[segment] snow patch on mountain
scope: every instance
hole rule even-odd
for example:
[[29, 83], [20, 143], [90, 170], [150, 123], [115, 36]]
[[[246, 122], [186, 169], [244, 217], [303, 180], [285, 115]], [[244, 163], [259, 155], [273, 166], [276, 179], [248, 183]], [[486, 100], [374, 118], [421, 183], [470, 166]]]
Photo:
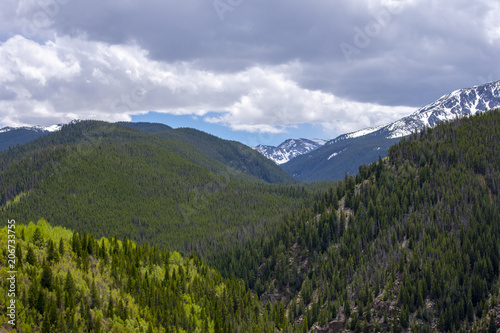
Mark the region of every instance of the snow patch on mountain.
[[338, 152], [336, 152], [330, 155], [327, 160], [329, 160], [337, 156], [346, 150], [348, 148], [344, 148], [344, 149]]

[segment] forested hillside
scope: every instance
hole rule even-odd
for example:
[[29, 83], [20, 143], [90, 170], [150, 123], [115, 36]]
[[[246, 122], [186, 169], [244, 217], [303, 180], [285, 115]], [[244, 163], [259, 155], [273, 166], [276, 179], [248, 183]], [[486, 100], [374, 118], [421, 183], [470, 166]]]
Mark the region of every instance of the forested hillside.
[[[2, 155], [2, 220], [32, 221], [41, 216], [58, 225], [74, 226], [78, 233], [76, 243], [89, 243], [89, 239], [114, 232], [141, 241], [141, 253], [166, 253], [164, 249], [148, 248], [146, 242], [176, 247], [198, 254], [241, 289], [233, 291], [236, 300], [247, 299], [254, 314], [232, 302], [226, 313], [213, 322], [213, 329], [224, 326], [228, 332], [264, 330], [330, 332], [345, 330], [357, 332], [388, 331], [399, 332], [496, 331], [500, 324], [500, 110], [494, 110], [479, 115], [458, 119], [412, 135], [389, 149], [388, 157], [368, 166], [361, 166], [356, 177], [346, 176], [343, 182], [319, 195], [315, 194], [323, 186], [276, 185], [240, 180], [233, 174], [223, 177], [163, 147], [165, 138], [121, 127], [112, 131], [82, 131], [87, 139], [82, 141], [69, 136], [34, 149], [23, 146]], [[116, 240], [109, 240], [108, 254], [122, 251], [131, 263], [119, 262], [127, 269], [146, 267], [154, 259], [136, 259], [125, 241], [111, 251]], [[38, 290], [42, 290], [43, 252], [50, 253], [49, 246], [26, 236], [26, 249], [37, 246], [40, 266], [33, 279]], [[151, 282], [152, 271], [142, 270], [124, 271], [129, 276], [142, 272], [136, 284]], [[159, 327], [159, 318], [144, 312], [140, 315], [153, 331]], [[130, 294], [139, 302], [146, 299], [129, 277], [126, 284], [135, 286]], [[175, 254], [185, 267], [190, 261], [200, 273], [203, 266], [194, 256], [185, 260]], [[99, 258], [100, 244], [86, 251], [90, 259]], [[78, 246], [74, 248], [76, 265], [86, 266], [85, 254], [79, 261]], [[208, 301], [199, 310], [212, 306], [217, 312], [220, 306]], [[91, 307], [85, 319], [98, 317]], [[193, 306], [190, 310], [196, 318], [203, 318]], [[86, 284], [91, 295], [92, 281], [88, 277]], [[36, 316], [43, 324], [44, 316], [40, 310]], [[200, 281], [203, 295], [210, 294]], [[230, 318], [217, 327], [219, 318]], [[192, 326], [181, 326], [187, 331], [194, 331]], [[53, 302], [44, 290], [48, 304]], [[80, 305], [87, 310], [88, 300]], [[214, 313], [206, 309], [207, 317]]]
[[[225, 175], [228, 173], [237, 173], [239, 177], [249, 175], [270, 183], [293, 183], [297, 182], [272, 161], [266, 158], [251, 148], [235, 141], [224, 140], [210, 134], [191, 128], [183, 128], [173, 129], [161, 124], [139, 123], [119, 123], [131, 127], [147, 132], [153, 133], [157, 136], [172, 139], [172, 143], [176, 142], [177, 146], [172, 145], [171, 150], [199, 165], [220, 174]], [[221, 170], [213, 166], [213, 159], [226, 167], [226, 169]], [[208, 156], [212, 163], [208, 163], [199, 157], [197, 155]], [[193, 152], [198, 152], [195, 156]]]
[[[91, 233], [97, 237], [106, 236], [128, 237], [139, 242], [148, 241], [157, 245], [184, 251], [217, 251], [223, 247], [221, 240], [234, 242], [260, 234], [277, 222], [283, 214], [310, 201], [313, 193], [300, 185], [272, 185], [215, 160], [184, 142], [174, 139], [164, 138], [127, 127], [108, 123], [88, 121], [65, 126], [61, 131], [47, 135], [36, 141], [0, 153], [0, 219], [13, 218], [26, 223], [46, 217], [53, 224]], [[199, 165], [209, 165], [211, 170], [205, 168]]]
[[388, 158], [360, 168], [357, 177], [346, 177], [342, 186], [331, 189], [311, 207], [287, 215], [274, 233], [247, 243], [224, 258], [219, 257], [217, 267], [227, 267], [228, 271], [244, 278], [263, 300], [282, 300], [286, 305], [289, 318], [317, 332], [329, 332], [344, 329], [359, 332], [386, 330], [398, 332], [405, 330], [419, 331], [496, 330], [500, 321], [499, 269], [500, 255], [500, 110], [440, 125], [404, 140], [390, 149]]
[[[91, 234], [74, 232], [60, 227], [53, 228], [42, 220], [35, 224], [23, 225], [17, 224], [9, 230], [5, 226], [0, 232], [0, 244], [3, 254], [0, 260], [0, 306], [2, 310], [0, 317], [0, 330], [49, 333], [68, 332], [145, 332], [149, 333], [174, 332], [271, 332], [293, 329], [285, 315], [283, 304], [265, 307], [246, 289], [241, 281], [222, 278], [220, 274], [205, 265], [195, 257], [184, 258], [176, 252], [146, 245], [139, 245], [127, 239], [106, 238], [96, 239]], [[7, 296], [10, 285], [7, 261], [7, 245], [8, 235], [15, 235], [16, 277], [15, 297]], [[7, 308], [11, 299], [15, 300], [16, 325], [8, 325]]]

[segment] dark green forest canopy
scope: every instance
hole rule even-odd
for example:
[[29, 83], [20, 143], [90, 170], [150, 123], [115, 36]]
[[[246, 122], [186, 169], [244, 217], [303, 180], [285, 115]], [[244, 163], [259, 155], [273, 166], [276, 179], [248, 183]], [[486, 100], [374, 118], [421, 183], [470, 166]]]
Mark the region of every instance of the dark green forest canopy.
[[[86, 121], [64, 126], [62, 130], [27, 144], [0, 153], [0, 218], [14, 218], [25, 223], [44, 218], [52, 223], [91, 233], [97, 236], [125, 236], [140, 242], [147, 242], [186, 252], [195, 251], [202, 254], [223, 249], [230, 241], [235, 243], [270, 229], [282, 215], [311, 201], [316, 189], [300, 185], [270, 184], [255, 176], [237, 169], [238, 165], [229, 165], [216, 160], [182, 140], [162, 137], [165, 127], [155, 131], [154, 135], [124, 126], [102, 122]], [[212, 150], [226, 157], [226, 161], [236, 161], [243, 155], [254, 163], [257, 169], [271, 170], [259, 162], [263, 157], [249, 148], [250, 157], [240, 152], [246, 150], [224, 142]], [[220, 144], [223, 140], [193, 131], [189, 137], [201, 136]], [[255, 152], [260, 159], [252, 159]], [[230, 153], [224, 155], [226, 147]]]
[[436, 327], [441, 331], [485, 329], [491, 327], [492, 317], [500, 323], [499, 304], [500, 219], [500, 111], [496, 110], [440, 125], [404, 139], [390, 149], [388, 158], [360, 168], [357, 177], [346, 177], [342, 186], [332, 188], [311, 206], [287, 215], [274, 233], [247, 242], [226, 255], [214, 259], [222, 272], [242, 277], [264, 300], [273, 299], [284, 300], [290, 319], [302, 324], [306, 318], [309, 329], [318, 325], [325, 330], [341, 327], [354, 331], [391, 330], [431, 331]]
[[[261, 316], [274, 322], [267, 327], [289, 327], [302, 332], [344, 328], [350, 331], [456, 331], [494, 331], [500, 322], [499, 266], [500, 260], [500, 111], [494, 110], [479, 115], [459, 119], [414, 134], [390, 148], [388, 158], [360, 168], [356, 177], [345, 177], [343, 183], [317, 195], [317, 188], [300, 185], [275, 185], [239, 180], [231, 175], [224, 177], [172, 152], [167, 153], [148, 141], [130, 142], [131, 129], [120, 129], [121, 140], [113, 136], [113, 145], [106, 145], [106, 135], [98, 136], [99, 145], [71, 145], [45, 151], [39, 156], [50, 156], [42, 163], [23, 146], [2, 156], [2, 182], [4, 199], [2, 220], [31, 212], [38, 216], [45, 205], [52, 205], [47, 218], [54, 224], [74, 223], [96, 233], [110, 223], [103, 203], [111, 197], [119, 199], [121, 210], [143, 212], [126, 195], [139, 191], [146, 198], [141, 204], [154, 206], [156, 214], [171, 214], [182, 218], [166, 220], [176, 238], [168, 241], [200, 254], [223, 276], [233, 276], [243, 289], [251, 288], [265, 305]], [[124, 218], [114, 228], [137, 240], [157, 236], [144, 230], [164, 231], [144, 218]], [[164, 212], [163, 201], [155, 202], [157, 197], [172, 198], [176, 209]], [[67, 214], [68, 208], [80, 205], [99, 208], [82, 210], [81, 216]], [[154, 166], [153, 161], [172, 164], [172, 174]], [[10, 183], [8, 175], [16, 175], [15, 170], [24, 175]], [[71, 163], [67, 156], [77, 156], [78, 167]], [[203, 233], [204, 241], [191, 241], [192, 232], [197, 238]], [[69, 184], [58, 178], [59, 173], [70, 180]], [[133, 165], [133, 173], [122, 172]], [[79, 205], [70, 205], [78, 197]], [[123, 152], [127, 157], [123, 166]], [[155, 135], [155, 140], [165, 140]]]

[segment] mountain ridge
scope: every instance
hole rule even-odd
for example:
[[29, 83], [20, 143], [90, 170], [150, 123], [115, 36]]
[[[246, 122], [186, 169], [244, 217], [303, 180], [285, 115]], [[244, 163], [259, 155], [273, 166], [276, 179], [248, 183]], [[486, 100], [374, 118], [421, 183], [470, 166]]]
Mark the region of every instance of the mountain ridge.
[[280, 145], [276, 146], [264, 145], [259, 145], [253, 148], [269, 159], [274, 161], [277, 165], [285, 163], [296, 157], [310, 152], [324, 145], [328, 140], [317, 139], [293, 138], [284, 141]]
[[358, 172], [358, 167], [363, 164], [368, 164], [374, 161], [379, 157], [385, 157], [390, 146], [404, 137], [428, 127], [434, 127], [442, 122], [465, 116], [477, 114], [486, 110], [500, 107], [500, 80], [468, 88], [458, 89], [419, 109], [410, 115], [385, 125], [365, 129], [341, 135], [329, 141], [321, 147], [313, 151], [295, 158], [280, 166], [291, 175], [297, 179], [303, 181], [338, 180], [343, 178], [346, 173], [352, 175]]
[[390, 133], [386, 138], [390, 139], [399, 138], [410, 135], [413, 131], [422, 129], [426, 127], [434, 127], [442, 121], [452, 120], [458, 116], [471, 115], [490, 109], [496, 108], [500, 106], [500, 81], [494, 81], [482, 85], [478, 85], [468, 88], [458, 89], [450, 93], [444, 95], [435, 101], [420, 108], [410, 115], [385, 125], [368, 128], [353, 132], [344, 134], [332, 140], [333, 142], [346, 138], [354, 138], [380, 131], [386, 131]]

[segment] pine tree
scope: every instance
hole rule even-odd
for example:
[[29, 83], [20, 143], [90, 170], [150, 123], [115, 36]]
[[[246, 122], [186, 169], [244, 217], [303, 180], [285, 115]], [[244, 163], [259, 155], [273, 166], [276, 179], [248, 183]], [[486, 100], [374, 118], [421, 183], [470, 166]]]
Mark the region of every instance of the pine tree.
[[496, 313], [494, 312], [490, 317], [489, 325], [488, 328], [488, 332], [491, 333], [495, 333], [497, 332], [496, 317]]
[[37, 295], [35, 303], [35, 309], [41, 314], [43, 314], [45, 310], [46, 302], [46, 298], [44, 290], [42, 288], [38, 288], [37, 293]]
[[26, 262], [33, 266], [34, 266], [38, 263], [33, 248], [29, 244], [26, 258]]
[[101, 314], [100, 314], [96, 316], [94, 328], [95, 333], [100, 333], [102, 329], [102, 318]]
[[52, 270], [48, 262], [44, 261], [43, 265], [43, 269], [41, 277], [41, 286], [48, 289], [48, 290], [52, 290], [53, 282], [53, 277]]
[[57, 326], [58, 320], [57, 306], [55, 301], [53, 297], [51, 297], [50, 300], [47, 305], [48, 307], [46, 312], [48, 312], [48, 316], [50, 324], [55, 327]]
[[18, 258], [17, 263], [17, 267], [18, 269], [22, 269], [23, 267], [23, 258], [22, 247], [21, 247], [19, 242], [17, 242], [16, 247], [15, 254], [16, 252], [16, 257]]
[[303, 320], [301, 324], [301, 332], [303, 333], [307, 333], [308, 331], [308, 322], [307, 315], [305, 315]]
[[113, 299], [111, 293], [111, 289], [110, 291], [108, 303], [107, 312], [107, 317], [111, 318], [112, 319], [114, 315], [114, 310]]
[[59, 260], [60, 259], [59, 254], [55, 249], [54, 243], [50, 238], [48, 242], [47, 256], [46, 260], [49, 262], [53, 261], [57, 263]]
[[92, 280], [91, 288], [90, 293], [91, 291], [91, 306], [90, 304], [91, 309], [98, 308], [100, 305], [100, 300], [99, 293], [96, 286], [95, 281], [96, 280]]
[[50, 320], [49, 317], [48, 312], [45, 312], [44, 316], [43, 314], [43, 319], [41, 328], [41, 332], [44, 333], [52, 333], [52, 329], [50, 324]]
[[64, 257], [64, 254], [65, 252], [63, 238], [60, 238], [59, 243], [59, 248], [58, 246], [59, 253], [61, 257]]
[[43, 246], [43, 241], [44, 243], [43, 237], [41, 234], [40, 228], [38, 226], [35, 230], [35, 231], [32, 238], [32, 242], [35, 246], [39, 247], [39, 248]]
[[75, 300], [76, 286], [71, 274], [69, 270], [66, 275], [64, 286], [65, 300], [65, 304], [67, 308], [74, 309], [75, 307]]

